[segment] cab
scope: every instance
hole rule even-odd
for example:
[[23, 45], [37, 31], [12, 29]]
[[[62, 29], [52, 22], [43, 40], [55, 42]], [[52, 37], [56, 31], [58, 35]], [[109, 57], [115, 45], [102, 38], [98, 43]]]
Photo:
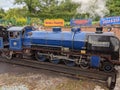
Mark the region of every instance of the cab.
[[24, 27], [20, 27], [16, 26], [18, 27], [15, 26], [14, 27], [10, 27], [7, 31], [8, 31], [9, 39], [9, 49], [12, 50], [22, 50], [22, 34], [24, 30]]

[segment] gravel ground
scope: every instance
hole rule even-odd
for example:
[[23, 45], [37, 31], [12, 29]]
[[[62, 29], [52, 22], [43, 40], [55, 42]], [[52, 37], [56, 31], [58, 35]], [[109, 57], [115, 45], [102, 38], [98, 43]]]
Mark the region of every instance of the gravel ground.
[[[65, 77], [59, 73], [56, 73], [51, 71], [36, 69], [32, 68], [24, 67], [13, 65], [0, 63], [0, 90], [108, 90], [103, 84], [88, 80], [82, 80], [84, 79], [78, 80], [72, 78], [66, 77]], [[118, 90], [117, 88], [116, 90]]]
[[99, 83], [96, 83], [91, 81], [83, 80], [76, 80], [65, 77], [60, 76], [56, 77], [48, 76], [44, 74], [35, 74], [31, 73], [21, 74], [16, 73], [12, 74], [4, 73], [6, 74], [1, 74], [0, 77], [0, 90], [107, 90], [106, 88], [102, 89], [101, 87], [103, 86]]

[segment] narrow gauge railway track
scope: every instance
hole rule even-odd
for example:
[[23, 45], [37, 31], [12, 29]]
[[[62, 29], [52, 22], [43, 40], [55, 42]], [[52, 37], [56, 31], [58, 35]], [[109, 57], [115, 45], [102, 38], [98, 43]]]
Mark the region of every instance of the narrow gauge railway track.
[[8, 60], [4, 58], [1, 58], [0, 56], [0, 62], [4, 62], [14, 64], [25, 66], [30, 67], [41, 69], [49, 70], [51, 71], [58, 72], [70, 75], [71, 76], [78, 77], [76, 78], [86, 77], [92, 80], [97, 80], [105, 83], [110, 90], [114, 89], [116, 82], [116, 78], [117, 72], [115, 71], [111, 73], [107, 73], [94, 69], [89, 69], [85, 70], [81, 69], [78, 67], [70, 67], [63, 65], [58, 64], [54, 64], [46, 62], [40, 62], [33, 60], [21, 59], [23, 60], [16, 58], [11, 59], [13, 60]]

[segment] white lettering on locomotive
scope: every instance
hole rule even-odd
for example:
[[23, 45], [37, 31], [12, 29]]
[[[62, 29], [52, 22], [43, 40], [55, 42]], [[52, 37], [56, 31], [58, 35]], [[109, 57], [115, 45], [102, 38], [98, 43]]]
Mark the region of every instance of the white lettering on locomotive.
[[110, 43], [108, 42], [104, 42], [92, 41], [91, 39], [90, 44], [91, 42], [92, 46], [103, 47], [109, 47], [110, 45]]

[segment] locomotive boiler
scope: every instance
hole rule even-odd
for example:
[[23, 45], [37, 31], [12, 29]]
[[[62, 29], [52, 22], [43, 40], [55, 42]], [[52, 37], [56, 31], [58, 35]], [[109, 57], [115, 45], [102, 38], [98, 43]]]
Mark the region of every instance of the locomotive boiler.
[[35, 57], [37, 60], [42, 62], [49, 61], [52, 63], [57, 64], [61, 62], [65, 63], [65, 65], [70, 66], [74, 66], [82, 68], [82, 69], [95, 68], [108, 72], [110, 72], [114, 70], [114, 66], [118, 63], [119, 63], [119, 39], [111, 32], [102, 32], [102, 27], [96, 28], [96, 32], [84, 32], [79, 28], [72, 28], [71, 31], [62, 31], [60, 27], [54, 27], [52, 31], [36, 31], [31, 28], [33, 27], [12, 27], [8, 29], [9, 37], [9, 44], [7, 48], [7, 53], [4, 53], [4, 45], [2, 45], [2, 38], [0, 38], [0, 46], [3, 56], [5, 56], [9, 59], [11, 59], [13, 56], [25, 58], [23, 57], [26, 55], [31, 57]]

